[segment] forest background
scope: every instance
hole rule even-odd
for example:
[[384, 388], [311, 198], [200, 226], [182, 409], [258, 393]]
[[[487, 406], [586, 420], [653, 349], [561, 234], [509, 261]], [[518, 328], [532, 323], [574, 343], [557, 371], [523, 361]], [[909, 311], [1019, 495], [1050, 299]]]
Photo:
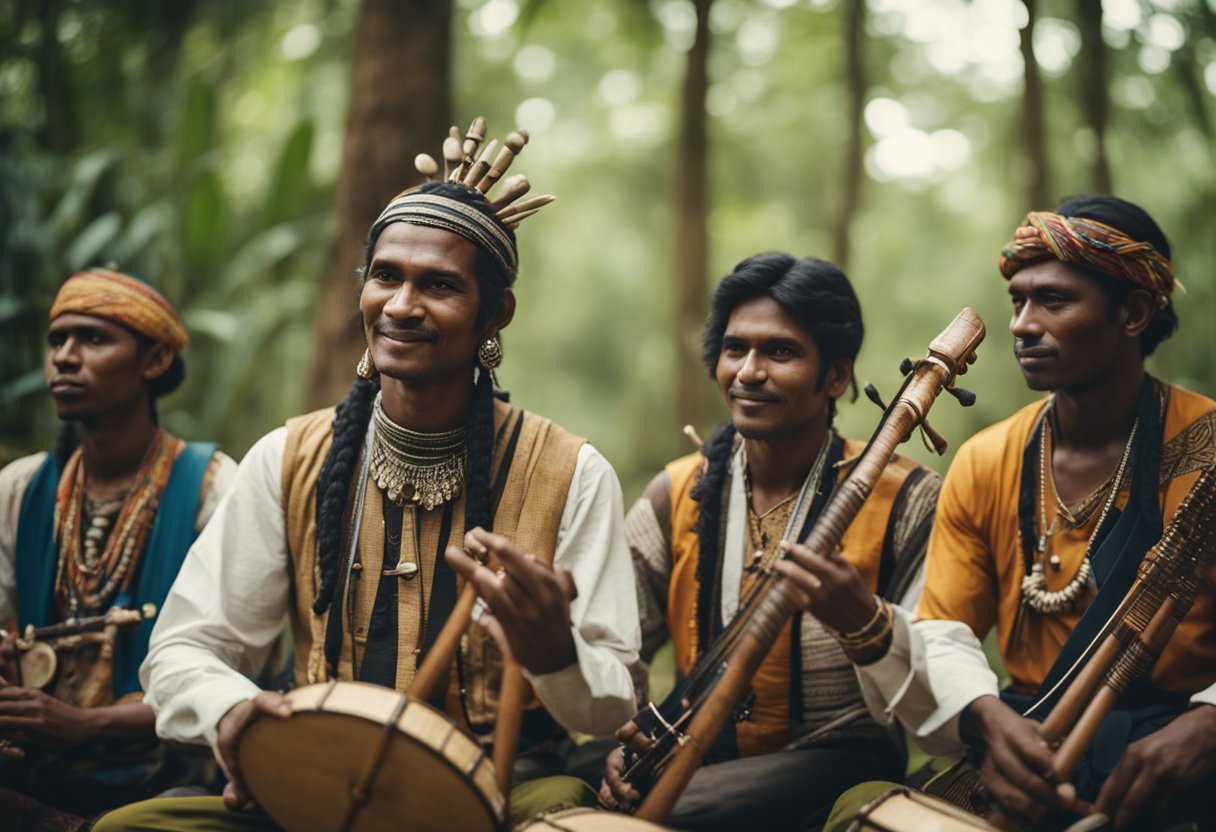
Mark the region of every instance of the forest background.
[[[971, 410], [944, 398], [932, 420], [953, 445], [1032, 399], [1011, 356], [1006, 287], [996, 270], [997, 253], [1028, 209], [1051, 209], [1064, 195], [1111, 190], [1154, 213], [1174, 244], [1181, 330], [1149, 363], [1153, 373], [1216, 396], [1216, 261], [1213, 97], [1216, 92], [1216, 0], [601, 0], [595, 3], [546, 0], [174, 0], [5, 0], [0, 3], [0, 463], [51, 443], [57, 427], [41, 371], [47, 308], [60, 282], [76, 269], [110, 262], [152, 280], [179, 306], [190, 332], [186, 384], [161, 404], [164, 425], [186, 439], [216, 439], [235, 457], [290, 415], [339, 400], [360, 356], [354, 276], [367, 226], [395, 191], [417, 182], [414, 154], [439, 152], [447, 127], [486, 114], [492, 138], [526, 126], [533, 139], [514, 167], [559, 201], [522, 226], [518, 315], [506, 333], [501, 380], [517, 402], [589, 437], [618, 469], [629, 501], [666, 460], [692, 449], [679, 428], [691, 422], [705, 435], [726, 413], [696, 357], [708, 290], [743, 257], [765, 249], [826, 257], [845, 266], [862, 301], [868, 333], [856, 374], [889, 395], [897, 388], [899, 359], [918, 354], [964, 304], [980, 310], [990, 334], [964, 384], [979, 396]], [[865, 398], [844, 407], [838, 424], [847, 435], [867, 437], [880, 414]], [[907, 452], [931, 461], [918, 439]]]

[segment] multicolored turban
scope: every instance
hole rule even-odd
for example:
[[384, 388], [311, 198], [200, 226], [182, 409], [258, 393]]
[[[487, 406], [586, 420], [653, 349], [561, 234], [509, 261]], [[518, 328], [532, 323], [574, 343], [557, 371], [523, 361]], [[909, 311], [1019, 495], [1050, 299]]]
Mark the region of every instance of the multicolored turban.
[[1063, 216], [1048, 212], [1031, 212], [1015, 231], [1013, 240], [1002, 250], [998, 266], [1002, 275], [1008, 280], [1022, 267], [1051, 257], [1082, 269], [1093, 270], [1125, 280], [1147, 290], [1164, 303], [1176, 287], [1183, 288], [1174, 275], [1170, 261], [1150, 243], [1134, 240], [1118, 229], [1092, 219]]
[[396, 222], [439, 228], [458, 234], [491, 254], [507, 274], [509, 283], [515, 282], [518, 266], [518, 252], [515, 241], [500, 221], [461, 201], [432, 193], [419, 193], [414, 189], [400, 194], [392, 200], [372, 226], [369, 237], [375, 238], [386, 225]]
[[188, 342], [188, 334], [179, 316], [167, 299], [151, 286], [129, 275], [103, 269], [94, 269], [75, 273], [62, 285], [51, 307], [49, 318], [53, 320], [64, 314], [73, 313], [106, 319], [166, 345], [175, 352], [180, 352]]

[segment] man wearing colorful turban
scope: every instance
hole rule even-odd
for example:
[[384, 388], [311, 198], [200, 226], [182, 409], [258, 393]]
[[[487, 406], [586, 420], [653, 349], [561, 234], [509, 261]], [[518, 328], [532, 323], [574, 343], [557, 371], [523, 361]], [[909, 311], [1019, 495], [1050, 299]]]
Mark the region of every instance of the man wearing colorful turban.
[[[149, 619], [79, 637], [45, 638], [57, 656], [58, 672], [39, 689], [28, 685], [33, 651], [6, 632], [0, 640], [0, 664], [5, 676], [0, 691], [0, 741], [8, 759], [0, 759], [0, 784], [71, 813], [90, 815], [180, 783], [185, 771], [155, 740], [153, 710], [145, 704], [137, 670], [146, 653], [154, 618], [189, 548], [235, 474], [235, 462], [208, 443], [185, 443], [158, 426], [156, 399], [180, 386], [185, 370], [180, 354], [189, 336], [169, 301], [147, 283], [119, 272], [97, 269], [71, 275], [53, 301], [47, 333], [46, 379], [59, 416], [66, 424], [56, 451], [18, 459], [0, 471], [0, 622], [17, 622], [17, 633], [148, 605]], [[42, 809], [0, 788], [0, 816], [13, 819], [19, 829]]]
[[[477, 799], [473, 792], [427, 802], [426, 795], [454, 774], [439, 756], [429, 766], [382, 768], [367, 806], [352, 802], [342, 761], [361, 759], [365, 750], [320, 748], [310, 760], [293, 759], [282, 747], [259, 746], [295, 787], [255, 794], [255, 768], [238, 742], [255, 742], [247, 727], [289, 715], [293, 706], [282, 694], [260, 690], [241, 673], [266, 650], [286, 615], [292, 622], [296, 686], [360, 682], [434, 702], [457, 725], [489, 744], [497, 723], [504, 651], [510, 651], [529, 683], [516, 766], [509, 812], [519, 821], [531, 813], [595, 801], [591, 787], [571, 777], [533, 779], [562, 769], [568, 731], [608, 735], [633, 712], [634, 694], [628, 666], [636, 657], [639, 639], [630, 555], [623, 534], [622, 500], [616, 474], [595, 448], [542, 417], [509, 405], [491, 375], [502, 359], [499, 334], [514, 317], [518, 257], [514, 227], [528, 212], [485, 194], [493, 178], [471, 156], [454, 168], [465, 180], [427, 183], [394, 197], [370, 227], [358, 302], [368, 342], [349, 395], [336, 407], [295, 418], [257, 442], [241, 463], [231, 495], [192, 550], [167, 602], [142, 671], [161, 737], [210, 746], [232, 779], [223, 798], [149, 800], [102, 817], [97, 830], [339, 828], [344, 812], [408, 811], [384, 795], [391, 794], [427, 817], [401, 817], [411, 828], [462, 829], [491, 822], [482, 805], [503, 805], [498, 793]], [[458, 576], [474, 583], [488, 609], [470, 619], [458, 606]], [[502, 565], [496, 573], [467, 555], [460, 543]], [[333, 792], [301, 794], [310, 782], [334, 783]], [[419, 675], [441, 681], [417, 691]], [[308, 731], [299, 721], [273, 730]], [[454, 661], [441, 647], [459, 641]], [[422, 674], [440, 656], [438, 674]], [[468, 739], [455, 729], [453, 748]], [[450, 642], [440, 632], [461, 634]]]
[[[1209, 570], [1196, 598], [1154, 666], [1117, 701], [1086, 750], [1068, 788], [1052, 772], [1052, 750], [1043, 738], [1041, 722], [1057, 702], [1079, 662], [1127, 593], [1140, 565], [1202, 472], [1216, 464], [1216, 401], [1148, 376], [1143, 361], [1178, 326], [1171, 299], [1176, 287], [1169, 244], [1157, 224], [1140, 207], [1108, 195], [1070, 198], [1053, 213], [1031, 213], [999, 256], [999, 268], [1010, 289], [1014, 354], [1029, 388], [1050, 394], [963, 444], [943, 484], [927, 558], [926, 582], [915, 620], [901, 615], [885, 657], [858, 670], [874, 713], [894, 713], [930, 753], [972, 753], [986, 793], [1006, 814], [1024, 823], [1051, 822], [1091, 806], [1111, 818], [1116, 828], [1167, 828], [1184, 819], [1213, 824], [1210, 798], [1216, 779], [1216, 570]], [[1000, 691], [979, 644], [993, 627], [1010, 686]]]

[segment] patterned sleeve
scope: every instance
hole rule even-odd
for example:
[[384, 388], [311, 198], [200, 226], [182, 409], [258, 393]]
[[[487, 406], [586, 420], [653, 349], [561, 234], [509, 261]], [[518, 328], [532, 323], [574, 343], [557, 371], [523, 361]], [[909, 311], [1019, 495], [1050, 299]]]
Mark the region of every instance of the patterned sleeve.
[[649, 667], [655, 653], [668, 638], [666, 622], [668, 590], [671, 574], [671, 515], [670, 476], [663, 470], [652, 480], [626, 516], [626, 538], [633, 558], [642, 642], [639, 660], [633, 668], [634, 683], [640, 705], [648, 700]]
[[924, 585], [924, 562], [942, 482], [940, 475], [926, 468], [919, 468], [909, 475], [900, 491], [890, 520], [889, 533], [891, 537], [894, 567], [883, 591], [885, 597], [907, 610], [914, 610]]

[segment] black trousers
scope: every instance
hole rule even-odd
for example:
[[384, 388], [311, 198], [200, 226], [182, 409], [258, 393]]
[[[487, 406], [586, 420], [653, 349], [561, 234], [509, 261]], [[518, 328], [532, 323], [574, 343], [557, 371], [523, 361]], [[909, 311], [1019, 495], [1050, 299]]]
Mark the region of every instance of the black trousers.
[[858, 783], [871, 780], [903, 780], [903, 757], [890, 740], [858, 738], [812, 747], [722, 762], [698, 770], [664, 823], [667, 827], [692, 832], [716, 832], [722, 830], [762, 829], [768, 832], [797, 831], [821, 827], [839, 794]]

